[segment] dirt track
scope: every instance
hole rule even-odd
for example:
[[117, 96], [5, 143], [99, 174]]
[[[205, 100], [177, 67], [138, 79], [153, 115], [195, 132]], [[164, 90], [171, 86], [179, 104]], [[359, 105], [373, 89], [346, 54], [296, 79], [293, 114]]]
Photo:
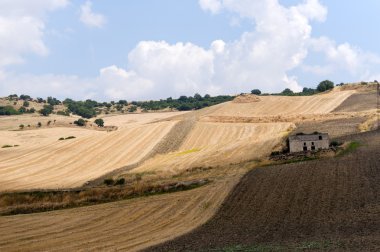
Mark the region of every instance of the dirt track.
[[380, 250], [380, 131], [356, 136], [351, 139], [360, 141], [363, 145], [355, 152], [343, 157], [308, 162], [260, 168], [253, 170], [245, 176], [231, 193], [215, 216], [207, 223], [186, 235], [147, 250], [148, 251], [203, 251], [237, 245], [272, 244], [279, 244], [286, 245], [309, 241], [331, 241], [334, 245], [330, 249], [357, 251]]

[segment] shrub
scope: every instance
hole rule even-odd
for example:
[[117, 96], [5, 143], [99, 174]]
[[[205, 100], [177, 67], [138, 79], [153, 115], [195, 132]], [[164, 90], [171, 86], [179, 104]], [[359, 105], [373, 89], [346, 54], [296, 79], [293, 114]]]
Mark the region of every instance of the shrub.
[[125, 179], [123, 178], [118, 179], [115, 183], [115, 185], [124, 185], [125, 183]]
[[62, 137], [57, 140], [63, 141], [61, 140], [65, 140], [66, 139]]
[[104, 123], [103, 119], [99, 119], [101, 118], [97, 119], [94, 121], [97, 126], [100, 127], [104, 127]]
[[114, 184], [114, 180], [111, 178], [107, 178], [109, 179], [105, 179], [104, 182], [105, 185], [110, 186]]
[[68, 116], [70, 115], [70, 112], [68, 111], [57, 111], [57, 115]]
[[38, 122], [37, 126], [40, 127], [42, 126], [41, 122]]
[[85, 120], [81, 118], [75, 121], [74, 122], [75, 125], [81, 126], [85, 126], [86, 124]]
[[52, 121], [49, 120], [47, 123], [48, 127], [50, 125]]
[[7, 148], [14, 147], [12, 145], [3, 145], [2, 148]]
[[260, 93], [262, 92], [258, 89], [253, 89], [251, 92], [251, 94], [258, 95], [262, 94]]
[[336, 147], [341, 145], [342, 144], [336, 141], [333, 141], [329, 144], [332, 146]]
[[8, 115], [6, 116], [12, 115], [16, 115], [20, 114], [20, 112], [16, 110], [11, 106], [0, 106], [0, 115]]
[[71, 139], [75, 139], [77, 137], [73, 136], [70, 136], [65, 138], [66, 140]]
[[21, 107], [18, 109], [19, 113], [23, 114], [23, 113], [27, 112], [27, 109], [26, 108], [22, 106], [23, 107]]
[[23, 123], [22, 125], [21, 123], [19, 126], [20, 129], [23, 129], [24, 127]]
[[24, 107], [29, 107], [29, 102], [28, 101], [24, 101], [23, 104]]
[[54, 107], [51, 105], [45, 105], [44, 104], [43, 109], [40, 110], [39, 113], [44, 116], [47, 116], [53, 112]]
[[317, 85], [317, 89], [319, 92], [323, 92], [334, 88], [334, 83], [332, 81], [326, 80], [321, 82], [320, 82], [318, 86]]
[[137, 111], [137, 106], [134, 105], [132, 106], [128, 109], [129, 110], [127, 111], [132, 113]]

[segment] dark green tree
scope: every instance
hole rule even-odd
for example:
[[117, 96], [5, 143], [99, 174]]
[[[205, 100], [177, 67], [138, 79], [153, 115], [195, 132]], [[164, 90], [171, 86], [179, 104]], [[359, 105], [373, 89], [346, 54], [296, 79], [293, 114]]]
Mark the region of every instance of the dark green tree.
[[104, 123], [103, 119], [99, 118], [94, 121], [97, 126], [100, 127], [104, 127]]
[[334, 83], [332, 81], [326, 80], [321, 82], [320, 82], [318, 86], [317, 85], [317, 89], [319, 92], [323, 92], [334, 88]]
[[258, 89], [253, 89], [251, 92], [251, 94], [258, 95], [262, 94], [260, 93], [262, 92]]

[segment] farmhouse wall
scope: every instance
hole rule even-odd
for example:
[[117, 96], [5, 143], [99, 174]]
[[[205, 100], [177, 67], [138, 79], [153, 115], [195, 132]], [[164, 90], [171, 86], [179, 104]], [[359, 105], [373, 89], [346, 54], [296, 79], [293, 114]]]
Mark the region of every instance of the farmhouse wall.
[[291, 136], [289, 139], [289, 144], [290, 152], [300, 152], [305, 151], [305, 147], [307, 151], [313, 150], [326, 149], [330, 148], [329, 147], [329, 138], [327, 134], [315, 134], [311, 135], [307, 135]]

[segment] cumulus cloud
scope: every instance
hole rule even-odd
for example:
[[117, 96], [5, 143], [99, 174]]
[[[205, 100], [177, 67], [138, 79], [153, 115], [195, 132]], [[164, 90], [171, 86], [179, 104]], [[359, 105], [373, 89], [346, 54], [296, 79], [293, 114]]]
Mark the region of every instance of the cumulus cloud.
[[90, 1], [86, 1], [81, 7], [80, 20], [82, 23], [89, 27], [96, 28], [100, 28], [104, 26], [106, 22], [106, 19], [104, 15], [98, 13], [94, 13], [92, 9], [92, 2]]
[[65, 7], [69, 2], [65, 0], [38, 0], [34, 1], [24, 0], [4, 0], [0, 2], [0, 68], [14, 64], [18, 64], [24, 62], [23, 55], [30, 53], [32, 53], [43, 56], [48, 54], [48, 49], [43, 40], [43, 38], [45, 27], [44, 18], [47, 12], [53, 11], [57, 9]]
[[222, 6], [222, 2], [219, 0], [199, 0], [200, 7], [204, 10], [207, 11], [209, 11], [214, 14], [218, 13], [221, 10]]
[[309, 48], [311, 53], [316, 53], [324, 55], [325, 59], [322, 65], [309, 65], [305, 64], [301, 67], [306, 71], [319, 75], [328, 75], [338, 71], [343, 71], [352, 76], [355, 76], [360, 79], [366, 79], [375, 74], [378, 74], [378, 66], [380, 63], [380, 57], [372, 53], [364, 51], [358, 47], [353, 46], [348, 43], [337, 44], [335, 41], [327, 37], [311, 38]]
[[[312, 22], [323, 22], [327, 15], [327, 8], [317, 0], [306, 0], [297, 5], [285, 7], [276, 0], [253, 1], [249, 0], [199, 0], [199, 4], [202, 9], [212, 13], [229, 12], [232, 17], [238, 19], [245, 19], [251, 22], [252, 28], [233, 41], [215, 40], [206, 47], [181, 42], [170, 44], [164, 41], [141, 41], [128, 55], [127, 67], [123, 68], [113, 65], [100, 69], [98, 76], [85, 79], [77, 76], [55, 75], [32, 76], [28, 75], [17, 75], [3, 71], [1, 67], [22, 61], [22, 54], [31, 52], [41, 55], [46, 55], [48, 50], [43, 41], [44, 22], [41, 16], [48, 11], [65, 6], [65, 1], [48, 1], [51, 5], [43, 12], [33, 7], [29, 15], [20, 15], [26, 19], [13, 19], [9, 16], [5, 17], [0, 10], [0, 27], [6, 27], [4, 34], [0, 28], [0, 80], [0, 89], [4, 94], [15, 93], [26, 93], [36, 96], [53, 95], [59, 98], [72, 97], [76, 99], [88, 98], [102, 100], [121, 99], [136, 100], [157, 99], [197, 93], [215, 95], [248, 92], [253, 88], [258, 88], [265, 92], [277, 92], [287, 88], [297, 91], [302, 89], [294, 70], [301, 69], [305, 72], [326, 77], [337, 71], [343, 71], [358, 79], [369, 80], [376, 77], [380, 79], [377, 67], [380, 63], [380, 58], [347, 43], [338, 44], [328, 37], [313, 38], [312, 33]], [[87, 1], [82, 7], [82, 16], [84, 12], [90, 27], [101, 27], [105, 21], [100, 14], [93, 14], [91, 7], [91, 2]], [[314, 54], [325, 56], [324, 64], [305, 64], [305, 59]], [[16, 34], [11, 34], [17, 25], [22, 26], [26, 31], [22, 40], [12, 44], [12, 37], [17, 41]], [[5, 50], [9, 46], [13, 50]]]

